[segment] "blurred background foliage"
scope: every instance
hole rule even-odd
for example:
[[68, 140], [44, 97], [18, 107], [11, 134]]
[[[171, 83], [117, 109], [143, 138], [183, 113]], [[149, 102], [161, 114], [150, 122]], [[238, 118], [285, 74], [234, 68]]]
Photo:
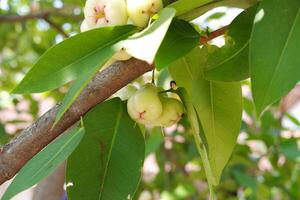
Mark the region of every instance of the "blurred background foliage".
[[[78, 33], [80, 23], [82, 19], [82, 10], [83, 0], [68, 0], [64, 1], [56, 0], [33, 1], [25, 0], [0, 0], [0, 145], [8, 142], [10, 138], [16, 135], [24, 128], [60, 100], [66, 91], [65, 87], [45, 93], [28, 95], [13, 95], [9, 93], [16, 85], [37, 59], [41, 55], [50, 47], [68, 37]], [[284, 99], [268, 109], [260, 119], [257, 118], [251, 96], [249, 79], [243, 82], [244, 106], [243, 122], [234, 152], [223, 174], [220, 186], [215, 190], [219, 199], [256, 199], [263, 200], [272, 199], [276, 200], [295, 199], [300, 199], [300, 153], [299, 149], [300, 125], [300, 87], [296, 86]], [[179, 200], [183, 199], [190, 200], [207, 199], [208, 190], [201, 164], [192, 136], [189, 131], [189, 124], [184, 117], [177, 126], [162, 130], [158, 128], [146, 131], [146, 157], [142, 180], [135, 199], [146, 200], [156, 199], [167, 200]], [[236, 9], [221, 8], [211, 11], [193, 22], [204, 32], [226, 25], [241, 11]], [[157, 84], [167, 88], [171, 79], [166, 69], [157, 74]], [[226, 44], [226, 37], [216, 38], [212, 43], [220, 46]], [[145, 75], [144, 79], [149, 79], [149, 75]]]

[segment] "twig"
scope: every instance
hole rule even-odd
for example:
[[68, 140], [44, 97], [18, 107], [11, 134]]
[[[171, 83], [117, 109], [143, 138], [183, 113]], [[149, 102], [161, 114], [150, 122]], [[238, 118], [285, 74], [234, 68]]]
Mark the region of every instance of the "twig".
[[59, 33], [63, 35], [66, 39], [67, 38], [70, 36], [65, 32], [64, 31], [58, 24], [57, 24], [51, 20], [50, 20], [48, 16], [44, 18], [43, 18], [49, 25]]
[[[123, 62], [117, 62], [97, 74], [91, 83], [87, 86], [68, 111], [64, 115], [54, 128], [52, 128], [59, 105], [57, 105], [52, 108], [35, 122], [23, 131], [13, 140], [8, 144], [0, 148], [0, 184], [1, 184], [13, 177], [21, 168], [24, 164], [48, 144], [79, 120], [86, 113], [93, 107], [107, 99], [117, 91], [129, 83], [143, 74], [153, 69], [153, 65], [133, 58]], [[206, 42], [210, 39], [212, 39], [224, 33], [226, 29], [222, 31], [217, 30], [216, 33], [212, 32], [209, 37], [201, 42]]]
[[29, 20], [41, 19], [45, 19], [45, 17], [54, 16], [59, 17], [70, 18], [76, 20], [80, 20], [82, 17], [78, 15], [64, 13], [64, 9], [53, 9], [51, 10], [46, 10], [34, 13], [32, 13], [25, 15], [0, 15], [0, 23], [10, 23], [23, 22]]
[[225, 26], [212, 32], [207, 36], [201, 36], [200, 39], [200, 43], [202, 44], [206, 44], [207, 42], [212, 40], [220, 36], [225, 34], [228, 29], [228, 26]]
[[153, 69], [153, 67], [145, 62], [135, 59], [131, 59], [124, 62], [117, 62], [97, 74], [91, 83], [87, 86], [68, 111], [64, 115], [54, 128], [52, 128], [59, 105], [55, 106], [37, 120], [37, 121], [27, 128], [11, 142], [0, 149], [0, 184], [11, 178], [19, 171], [21, 167], [37, 153], [54, 139], [79, 120], [81, 116], [82, 116], [97, 104], [102, 102], [108, 98], [117, 91], [141, 75]]

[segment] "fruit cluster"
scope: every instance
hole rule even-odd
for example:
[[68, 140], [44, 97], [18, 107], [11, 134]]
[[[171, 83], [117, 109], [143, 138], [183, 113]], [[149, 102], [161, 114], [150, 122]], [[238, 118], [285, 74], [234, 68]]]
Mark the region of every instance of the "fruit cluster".
[[177, 123], [181, 118], [184, 112], [184, 108], [182, 103], [178, 100], [167, 96], [165, 94], [159, 93], [159, 88], [158, 88], [152, 84], [146, 84], [139, 90], [134, 93], [129, 99], [127, 103], [127, 109], [130, 117], [138, 123], [151, 126], [159, 126], [168, 127], [173, 125]]
[[[82, 32], [101, 27], [118, 25], [133, 24], [139, 27], [145, 27], [148, 23], [151, 17], [156, 13], [163, 8], [162, 0], [87, 0], [85, 4], [84, 11], [84, 16], [85, 18], [82, 23], [80, 28]], [[131, 58], [131, 55], [127, 53], [125, 49], [121, 49], [111, 58], [106, 66], [118, 60], [127, 60]]]
[[120, 25], [124, 25], [128, 23], [131, 23], [139, 27], [144, 27], [147, 25], [150, 18], [161, 9], [163, 8], [162, 0], [87, 0], [84, 9], [84, 16], [85, 18], [81, 26], [81, 31], [86, 31], [91, 29], [96, 28], [107, 26]]

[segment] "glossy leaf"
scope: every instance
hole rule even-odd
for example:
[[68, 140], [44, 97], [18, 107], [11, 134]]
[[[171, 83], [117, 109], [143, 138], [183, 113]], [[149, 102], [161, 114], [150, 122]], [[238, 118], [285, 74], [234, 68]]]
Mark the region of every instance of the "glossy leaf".
[[160, 70], [167, 66], [174, 61], [185, 55], [195, 47], [199, 42], [200, 34], [194, 29], [192, 25], [185, 21], [181, 20], [174, 19], [171, 24], [167, 33], [159, 49], [155, 58], [155, 65], [156, 69]]
[[86, 129], [86, 134], [78, 147], [70, 157], [67, 164], [67, 189], [68, 199], [73, 200], [84, 200], [97, 199], [102, 200], [109, 199], [120, 200], [133, 198], [135, 192], [141, 176], [141, 170], [145, 153], [145, 145], [143, 136], [140, 130], [127, 114], [126, 107], [119, 99], [115, 98], [98, 105], [91, 110], [83, 119]]
[[210, 188], [211, 186], [212, 185], [217, 185], [218, 183], [218, 178], [214, 173], [210, 162], [208, 156], [208, 144], [202, 127], [200, 123], [199, 124], [199, 119], [197, 113], [195, 109], [192, 101], [190, 97], [185, 89], [181, 87], [176, 90], [176, 92], [180, 97], [185, 107], [186, 113], [189, 120], [197, 149], [201, 157], [203, 166], [204, 166], [206, 177], [208, 181], [209, 185]]
[[175, 15], [175, 9], [169, 8], [164, 8], [159, 14], [159, 18], [153, 22], [150, 26], [141, 32], [134, 35], [128, 39], [123, 42], [123, 45], [127, 52], [133, 56], [139, 59], [147, 61], [149, 63], [153, 63], [156, 54], [165, 36], [173, 18]]
[[[96, 74], [103, 66], [102, 65], [96, 66], [94, 67], [92, 71], [91, 71], [86, 74], [84, 74], [74, 81], [71, 86], [67, 93], [65, 95], [59, 108], [57, 112], [55, 123], [55, 124], [60, 120], [63, 115], [70, 107], [83, 90], [88, 84]], [[106, 52], [108, 53], [100, 55], [103, 56], [103, 60], [105, 60], [105, 55], [107, 60], [108, 59], [115, 53], [117, 48], [112, 48], [108, 47]], [[110, 61], [104, 65], [110, 64], [112, 62]], [[116, 45], [113, 46], [117, 46], [117, 43]]]
[[161, 127], [156, 127], [152, 129], [151, 128], [149, 135], [149, 136], [146, 141], [145, 156], [146, 157], [150, 154], [156, 152], [162, 144], [163, 142], [163, 135]]
[[232, 0], [212, 0], [210, 2], [196, 8], [177, 17], [179, 18], [187, 21], [191, 21], [195, 19], [209, 11], [219, 7], [231, 7], [243, 9], [246, 9], [257, 4], [257, 1], [256, 0], [250, 1]]
[[287, 139], [281, 143], [279, 147], [279, 151], [289, 159], [294, 160], [300, 158], [300, 150], [298, 149], [297, 140], [293, 139]]
[[19, 172], [10, 185], [1, 199], [2, 200], [8, 200], [18, 193], [34, 185], [54, 171], [58, 165], [62, 163], [74, 150], [77, 146], [81, 140], [84, 134], [84, 128], [75, 128], [69, 132], [64, 134], [56, 139], [36, 155], [29, 161], [26, 164]]
[[178, 16], [186, 13], [201, 6], [213, 1], [214, 0], [179, 0], [167, 6], [170, 8], [172, 8], [176, 9], [176, 16]]
[[37, 62], [26, 75], [16, 88], [13, 91], [13, 93], [33, 93], [42, 92], [56, 88], [64, 84], [76, 79], [82, 75], [94, 70], [95, 66], [100, 66], [106, 62], [112, 50], [109, 47], [115, 43], [127, 37], [135, 32], [136, 28], [130, 25], [125, 26], [107, 27], [92, 30], [78, 34], [54, 46], [44, 53]]
[[229, 29], [226, 35], [226, 43], [222, 48], [217, 48], [210, 53], [209, 54], [204, 73], [205, 78], [209, 80], [226, 81], [238, 81], [243, 80], [249, 77], [249, 61], [248, 57], [249, 51], [249, 43], [253, 22], [257, 7], [255, 6], [243, 12], [230, 24]]
[[5, 130], [4, 125], [0, 123], [0, 146], [3, 144], [7, 143], [10, 139], [11, 138], [9, 134], [7, 134]]
[[204, 132], [208, 147], [208, 158], [214, 177], [216, 177], [214, 184], [217, 184], [220, 178], [222, 171], [229, 159], [234, 148], [241, 124], [242, 106], [242, 101], [241, 86], [239, 82], [231, 82], [229, 83], [204, 80], [202, 71], [207, 54], [206, 49], [196, 48], [186, 56], [174, 62], [169, 69], [172, 76], [179, 86], [184, 87], [189, 95], [199, 117], [200, 122]]
[[258, 116], [269, 105], [277, 101], [296, 85], [295, 84], [300, 80], [300, 58], [299, 54], [300, 48], [300, 0], [288, 0], [284, 1], [278, 0], [269, 0], [261, 2], [256, 15], [250, 43], [250, 59], [251, 73], [252, 89], [254, 101]]

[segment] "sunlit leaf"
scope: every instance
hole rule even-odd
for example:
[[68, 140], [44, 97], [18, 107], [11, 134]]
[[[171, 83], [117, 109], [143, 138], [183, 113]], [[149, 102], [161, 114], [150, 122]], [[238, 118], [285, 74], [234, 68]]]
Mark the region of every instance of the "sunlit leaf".
[[128, 39], [123, 42], [123, 45], [127, 52], [133, 56], [139, 59], [147, 61], [149, 63], [153, 63], [156, 54], [165, 36], [173, 18], [175, 15], [175, 9], [169, 8], [164, 8], [159, 14], [159, 18], [153, 22], [150, 26], [141, 32], [134, 35]]
[[84, 128], [75, 128], [69, 132], [64, 134], [56, 139], [36, 155], [29, 161], [26, 164], [19, 172], [10, 185], [1, 199], [2, 200], [10, 200], [13, 196], [22, 191], [34, 185], [54, 171], [57, 167], [60, 164], [72, 153], [79, 143], [82, 138], [84, 134]]
[[300, 79], [300, 58], [299, 54], [300, 50], [300, 0], [287, 0], [283, 1], [279, 0], [270, 0], [261, 2], [256, 15], [250, 43], [250, 66], [253, 97], [258, 116], [266, 107], [275, 102], [288, 93]]
[[73, 200], [88, 200], [93, 199], [106, 200], [117, 200], [132, 199], [134, 195], [141, 176], [141, 170], [145, 153], [145, 145], [143, 136], [140, 130], [127, 114], [126, 107], [120, 100], [115, 98], [98, 105], [91, 110], [83, 119], [86, 129], [86, 133], [81, 143], [68, 160], [67, 167], [67, 189], [68, 199]]
[[127, 25], [125, 26], [107, 27], [96, 29], [81, 33], [63, 41], [46, 51], [46, 53], [41, 56], [37, 62], [26, 75], [24, 78], [13, 91], [13, 93], [33, 93], [42, 92], [56, 88], [77, 78], [94, 70], [95, 66], [100, 66], [104, 64], [112, 54], [112, 50], [108, 47], [115, 48], [112, 45], [134, 33], [136, 30], [135, 26]]
[[204, 132], [208, 147], [208, 157], [213, 174], [216, 179], [214, 184], [218, 183], [223, 169], [228, 161], [234, 148], [241, 124], [242, 108], [242, 103], [241, 84], [238, 82], [231, 82], [229, 83], [213, 81], [208, 81], [203, 78], [202, 72], [207, 53], [205, 49], [196, 48], [186, 56], [174, 62], [169, 69], [172, 76], [180, 87], [184, 87], [189, 95], [198, 115]]
[[193, 27], [192, 25], [187, 22], [180, 20], [174, 19], [171, 24], [167, 33], [159, 49], [155, 58], [155, 65], [156, 69], [160, 70], [167, 66], [174, 61], [185, 55], [190, 51], [199, 43], [200, 35]]

